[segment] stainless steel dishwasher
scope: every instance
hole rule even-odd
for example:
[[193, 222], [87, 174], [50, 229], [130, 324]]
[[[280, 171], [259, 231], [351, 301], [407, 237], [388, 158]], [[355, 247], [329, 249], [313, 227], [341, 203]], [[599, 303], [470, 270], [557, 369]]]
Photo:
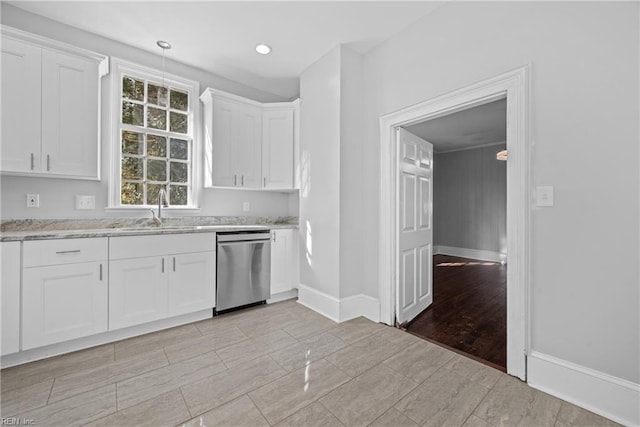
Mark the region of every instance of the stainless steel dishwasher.
[[262, 230], [258, 231], [226, 232], [217, 233], [217, 292], [215, 313], [218, 313], [240, 307], [257, 303], [264, 303], [270, 296], [271, 235], [269, 230]]

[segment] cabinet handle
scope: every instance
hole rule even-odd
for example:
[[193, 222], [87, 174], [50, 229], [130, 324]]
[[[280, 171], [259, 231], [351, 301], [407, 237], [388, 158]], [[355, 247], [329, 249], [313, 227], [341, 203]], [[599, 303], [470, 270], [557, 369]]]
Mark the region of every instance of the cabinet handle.
[[237, 186], [237, 176], [238, 175], [234, 174], [234, 186]]
[[263, 177], [263, 188], [266, 188], [266, 177]]
[[177, 258], [173, 257], [173, 272], [177, 271], [176, 270], [176, 259]]
[[276, 240], [276, 232], [274, 231], [272, 235], [272, 240], [275, 244]]
[[103, 266], [101, 263], [99, 266], [99, 280], [102, 281], [103, 279]]
[[33, 170], [34, 170], [34, 160], [35, 162], [34, 158], [34, 156], [35, 158], [34, 153], [31, 153], [30, 156], [30, 169]]
[[50, 156], [51, 155], [47, 154], [47, 171], [50, 171]]
[[244, 175], [242, 175], [241, 178], [241, 186], [245, 187], [244, 186]]
[[164, 273], [165, 265], [165, 261], [163, 257], [162, 259], [162, 273]]
[[69, 250], [65, 251], [56, 251], [56, 254], [66, 254], [75, 253], [79, 253], [82, 251], [80, 250]]

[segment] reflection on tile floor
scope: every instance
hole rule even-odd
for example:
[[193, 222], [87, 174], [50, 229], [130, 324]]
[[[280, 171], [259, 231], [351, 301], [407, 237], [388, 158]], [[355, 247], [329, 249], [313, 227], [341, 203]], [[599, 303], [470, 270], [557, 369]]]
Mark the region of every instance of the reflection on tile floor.
[[257, 307], [191, 324], [28, 364], [1, 370], [1, 416], [32, 419], [37, 426], [234, 426], [423, 426], [439, 425], [490, 426], [523, 424], [541, 426], [609, 426], [615, 423], [529, 387], [515, 378], [396, 329], [359, 318], [338, 325], [290, 299], [281, 303]]

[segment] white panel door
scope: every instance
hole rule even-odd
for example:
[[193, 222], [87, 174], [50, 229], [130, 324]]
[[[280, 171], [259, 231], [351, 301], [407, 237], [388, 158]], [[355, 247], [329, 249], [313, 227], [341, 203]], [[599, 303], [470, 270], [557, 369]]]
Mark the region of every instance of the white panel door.
[[108, 283], [106, 263], [91, 262], [85, 263], [26, 268], [23, 271], [22, 334], [22, 349], [25, 350], [107, 331], [108, 309]]
[[42, 170], [55, 174], [98, 178], [98, 107], [98, 64], [94, 61], [43, 49], [42, 58]]
[[285, 189], [289, 189], [293, 188], [294, 142], [293, 109], [267, 110], [263, 112], [262, 156], [263, 188]]
[[1, 257], [0, 268], [0, 281], [1, 285], [0, 294], [0, 317], [1, 331], [0, 354], [2, 355], [14, 353], [19, 351], [20, 321], [20, 274], [21, 270], [20, 259], [21, 255], [20, 246], [20, 242], [2, 242], [0, 245], [0, 253]]
[[110, 274], [109, 293], [109, 330], [113, 330], [166, 318], [168, 314], [168, 264], [165, 257], [146, 257], [113, 261], [109, 263]]
[[40, 171], [41, 119], [41, 49], [30, 44], [3, 37], [0, 49], [2, 54], [0, 59], [2, 66], [1, 75], [1, 149], [2, 155], [0, 164], [2, 171], [26, 172], [35, 171]]
[[216, 261], [215, 252], [201, 252], [176, 255], [170, 255], [168, 259], [170, 263], [169, 280], [169, 314], [173, 316], [195, 312], [201, 310], [214, 308], [215, 304], [215, 276]]
[[261, 108], [251, 105], [238, 104], [237, 117], [237, 145], [238, 155], [236, 186], [250, 188], [262, 188], [262, 112]]
[[212, 129], [204, 131], [206, 134], [211, 133], [212, 142], [211, 166], [212, 170], [212, 185], [216, 186], [233, 187], [237, 179], [236, 173], [237, 157], [237, 148], [235, 143], [236, 133], [234, 126], [237, 107], [237, 103], [223, 99], [217, 98], [212, 99]]
[[432, 166], [433, 152], [432, 145], [403, 129], [399, 129], [398, 146], [398, 198], [399, 202], [398, 215], [398, 286], [397, 290], [396, 315], [399, 323], [407, 322], [427, 308], [433, 302], [432, 281], [432, 245], [433, 241], [432, 220]]

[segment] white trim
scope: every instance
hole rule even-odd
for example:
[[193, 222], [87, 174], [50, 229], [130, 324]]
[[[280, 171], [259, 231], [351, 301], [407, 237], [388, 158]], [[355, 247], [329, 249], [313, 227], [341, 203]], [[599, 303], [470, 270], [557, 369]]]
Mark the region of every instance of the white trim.
[[380, 321], [392, 325], [395, 318], [395, 299], [397, 282], [396, 253], [397, 242], [396, 229], [396, 185], [395, 180], [397, 161], [395, 157], [396, 128], [442, 116], [507, 97], [507, 147], [509, 154], [507, 165], [507, 224], [509, 267], [507, 274], [507, 372], [522, 379], [526, 377], [525, 358], [529, 343], [529, 308], [528, 304], [530, 225], [529, 213], [530, 207], [530, 193], [529, 78], [529, 65], [521, 68], [380, 117], [380, 143], [379, 252], [378, 256], [379, 296], [381, 307]]
[[379, 322], [380, 307], [378, 299], [362, 294], [356, 295], [339, 299], [305, 285], [300, 284], [298, 292], [298, 302], [306, 307], [319, 313], [338, 323], [343, 322], [358, 317], [363, 316], [375, 322]]
[[[111, 133], [109, 137], [110, 154], [109, 165], [110, 174], [108, 184], [108, 207], [115, 209], [129, 208], [120, 204], [120, 139], [119, 135], [120, 123], [120, 112], [121, 92], [121, 75], [125, 74], [142, 79], [159, 81], [164, 77], [161, 71], [117, 58], [111, 58], [111, 101], [109, 107]], [[165, 73], [164, 80], [167, 85], [187, 91], [189, 95], [190, 127], [187, 137], [192, 140], [190, 173], [191, 189], [191, 205], [181, 207], [187, 209], [198, 209], [202, 184], [200, 177], [201, 165], [203, 159], [200, 124], [200, 104], [198, 100], [198, 96], [200, 85], [198, 81], [187, 79], [173, 74]], [[134, 208], [150, 209], [154, 205], [141, 205]], [[167, 133], [149, 128], [142, 131], [147, 132]]]
[[298, 302], [306, 307], [319, 313], [335, 322], [340, 322], [340, 300], [325, 293], [312, 288], [306, 285], [300, 284], [298, 288]]
[[267, 106], [279, 107], [279, 104], [283, 104], [284, 107], [286, 103], [290, 109], [291, 103], [289, 102], [283, 103], [264, 103], [247, 98], [227, 92], [209, 87], [207, 87], [200, 96], [200, 99], [203, 104], [210, 104], [213, 100], [213, 95], [226, 98], [230, 100], [247, 104], [260, 108]]
[[478, 145], [468, 146], [453, 149], [441, 151], [434, 151], [434, 154], [444, 154], [456, 152], [472, 150], [476, 149], [485, 148], [493, 146], [502, 145], [506, 144], [506, 141], [501, 141], [499, 142], [495, 142]]
[[374, 322], [379, 322], [380, 307], [378, 299], [362, 294], [352, 296], [340, 299], [340, 321], [343, 322], [358, 317], [363, 316]]
[[277, 303], [278, 302], [290, 299], [295, 298], [298, 296], [298, 290], [296, 289], [290, 289], [292, 290], [285, 291], [278, 293], [270, 295], [272, 296], [267, 300], [267, 304]]
[[630, 426], [640, 426], [640, 408], [638, 404], [640, 400], [640, 384], [633, 383], [601, 372], [532, 350], [528, 360], [528, 384], [532, 387], [562, 399], [619, 423]]
[[213, 309], [205, 309], [197, 312], [130, 327], [102, 333], [82, 338], [23, 351], [16, 353], [3, 356], [0, 359], [0, 367], [5, 368], [67, 353], [84, 349], [129, 338], [198, 321], [212, 318], [213, 314]]
[[459, 257], [485, 261], [498, 262], [506, 262], [507, 254], [494, 251], [483, 250], [464, 248], [452, 247], [440, 245], [434, 245], [433, 250], [433, 254], [439, 254]]

